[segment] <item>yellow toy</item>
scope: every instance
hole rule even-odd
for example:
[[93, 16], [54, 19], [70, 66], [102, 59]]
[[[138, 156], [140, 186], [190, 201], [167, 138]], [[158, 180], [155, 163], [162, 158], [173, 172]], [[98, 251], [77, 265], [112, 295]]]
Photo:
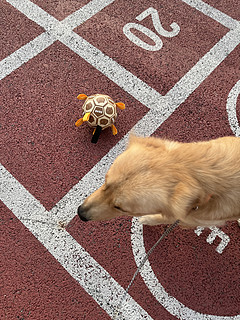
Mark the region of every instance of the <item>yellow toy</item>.
[[83, 118], [81, 118], [74, 124], [78, 127], [86, 121], [89, 126], [94, 128], [93, 135], [91, 142], [93, 143], [97, 143], [99, 137], [102, 130], [107, 128], [111, 126], [113, 135], [117, 135], [117, 130], [114, 125], [117, 115], [117, 107], [122, 110], [125, 109], [125, 104], [121, 102], [115, 103], [109, 96], [101, 94], [97, 94], [89, 96], [83, 94], [79, 94], [77, 98], [80, 100], [85, 100], [85, 101], [82, 107], [84, 114]]

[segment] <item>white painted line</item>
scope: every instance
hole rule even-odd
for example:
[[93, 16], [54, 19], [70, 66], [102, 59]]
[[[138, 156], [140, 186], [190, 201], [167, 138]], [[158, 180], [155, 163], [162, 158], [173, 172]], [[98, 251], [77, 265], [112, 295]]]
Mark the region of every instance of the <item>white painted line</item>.
[[229, 122], [231, 129], [236, 136], [240, 137], [240, 125], [238, 121], [236, 110], [237, 104], [237, 100], [240, 94], [240, 79], [233, 87], [229, 93], [227, 100], [226, 109], [227, 109], [228, 117]]
[[[0, 175], [1, 187], [0, 192], [2, 201], [13, 213], [48, 250], [66, 270], [103, 309], [111, 316], [113, 317], [114, 311], [125, 291], [97, 261], [91, 257], [88, 253], [65, 229], [61, 229], [57, 223], [39, 202], [0, 164]], [[135, 320], [144, 319], [152, 319], [144, 309], [136, 303], [134, 299], [128, 294], [126, 300], [123, 305], [122, 314], [118, 319], [131, 319]]]
[[28, 43], [1, 61], [0, 62], [0, 80], [1, 80], [21, 66], [37, 55], [52, 44], [55, 40], [51, 35], [45, 32], [44, 32], [33, 40]]
[[238, 27], [239, 27], [240, 22], [239, 21], [234, 19], [226, 14], [211, 6], [201, 0], [181, 0], [190, 6], [194, 8], [218, 22], [224, 26], [230, 29], [234, 29]]
[[73, 28], [83, 23], [93, 15], [115, 1], [116, 0], [93, 0], [77, 11], [66, 18], [61, 22], [49, 14], [32, 2], [28, 0], [21, 1], [15, 0], [5, 0], [10, 4], [25, 15], [31, 20], [44, 28], [47, 32], [43, 33], [11, 54], [0, 62], [0, 81], [2, 79], [37, 55], [56, 41], [60, 35], [69, 34]]
[[102, 73], [135, 98], [150, 109], [156, 109], [160, 112], [164, 111], [166, 104], [172, 104], [175, 108], [181, 104], [207, 77], [236, 47], [240, 42], [240, 24], [239, 27], [233, 30], [230, 30], [219, 42], [214, 45], [212, 49], [208, 52], [196, 63], [194, 67], [184, 75], [164, 97], [155, 90], [125, 69], [115, 61], [104, 54], [98, 49], [81, 37], [73, 32], [69, 35], [60, 35], [59, 40]]
[[62, 19], [62, 23], [63, 23], [73, 30], [75, 28], [89, 19], [103, 9], [114, 2], [115, 0], [93, 0], [89, 2], [84, 6], [67, 17], [63, 20]]
[[[17, 0], [6, 0], [30, 19], [43, 27], [55, 37], [55, 40], [59, 39], [63, 43], [95, 67], [125, 90], [134, 96], [137, 100], [151, 108], [158, 108], [158, 107], [152, 98], [153, 93], [160, 99], [161, 95], [125, 69], [110, 58], [105, 55], [99, 50], [90, 44], [85, 40], [73, 32], [71, 32], [71, 29], [82, 23], [91, 17], [95, 12], [95, 14], [113, 2], [113, 0], [103, 0], [96, 5], [96, 0], [90, 2], [82, 8], [60, 22], [33, 3], [29, 0], [25, 0], [21, 2]], [[208, 15], [212, 12], [212, 17], [222, 17], [217, 10], [201, 1], [189, 0], [182, 0], [190, 5]], [[137, 97], [136, 96], [137, 90], [134, 86], [141, 87], [142, 92], [138, 92]], [[240, 30], [239, 23], [233, 26], [238, 26], [237, 33]], [[198, 72], [198, 68], [201, 63], [201, 61], [196, 68], [197, 73]], [[219, 22], [221, 23], [221, 19], [219, 18]], [[215, 55], [212, 60], [217, 57]], [[206, 64], [202, 65], [206, 68]], [[211, 55], [212, 51], [208, 54]], [[106, 66], [108, 66], [107, 71]]]
[[43, 222], [45, 222], [43, 216], [46, 210], [43, 205], [22, 186], [0, 163], [0, 182], [1, 180], [0, 189], [0, 198], [3, 202], [20, 220], [25, 219], [30, 221], [33, 219]]
[[[92, 15], [113, 2], [112, 0], [103, 0], [96, 5], [95, 0], [92, 1], [75, 13], [66, 18], [61, 23], [29, 0], [25, 0], [21, 2], [17, 0], [6, 0], [33, 21], [45, 28], [56, 40], [58, 39], [76, 53], [87, 61], [126, 91], [136, 98], [136, 99], [150, 108], [159, 108], [159, 100], [162, 98], [160, 94], [128, 71], [112, 59], [105, 55], [99, 50], [75, 33], [71, 32], [71, 28], [76, 26], [77, 23], [82, 23]], [[232, 45], [228, 49], [229, 40], [232, 40], [233, 46], [238, 43], [240, 30], [239, 23], [237, 28], [234, 33], [229, 33], [224, 37], [214, 46], [210, 52], [203, 57], [192, 70], [192, 77], [199, 76], [199, 72], [203, 68], [216, 68], [216, 64], [214, 60], [219, 60], [219, 64], [225, 58], [228, 53], [232, 51]], [[209, 12], [216, 12], [216, 9], [212, 8], [201, 1], [196, 3], [194, 0], [183, 0], [197, 9]], [[183, 81], [190, 78], [189, 72], [181, 79]], [[225, 44], [225, 52], [221, 50], [222, 55], [218, 57], [219, 49], [223, 49]], [[205, 64], [203, 60], [205, 58], [209, 64]], [[25, 60], [29, 60], [28, 55]], [[207, 72], [203, 71], [203, 76]], [[199, 82], [196, 82], [196, 88]]]
[[237, 47], [240, 42], [240, 24], [239, 27], [233, 30], [231, 30], [225, 35], [193, 66], [191, 70], [184, 75], [178, 82], [165, 96], [165, 98], [171, 99], [173, 104], [178, 105], [185, 101], [188, 96], [210, 75], [229, 54]]
[[153, 89], [141, 80], [135, 76], [115, 61], [103, 53], [97, 48], [92, 45], [80, 36], [74, 32], [73, 32], [68, 36], [63, 35], [59, 37], [59, 41], [60, 41], [81, 57], [110, 79], [120, 87], [124, 90], [130, 94], [136, 99], [145, 105], [150, 108], [159, 108], [159, 102], [157, 102], [162, 96], [157, 91]]
[[[169, 295], [165, 290], [154, 273], [148, 259], [140, 272], [140, 273], [146, 285], [150, 291], [154, 296], [159, 303], [172, 315], [179, 319], [184, 320], [240, 320], [240, 315], [232, 316], [220, 316], [204, 314], [191, 309], [187, 307], [182, 303], [175, 298]], [[133, 254], [138, 268], [139, 267], [143, 258], [146, 254], [144, 245], [143, 232], [143, 226], [138, 223], [138, 219], [134, 218], [132, 222], [131, 235], [132, 246]]]
[[60, 21], [29, 0], [20, 1], [18, 0], [5, 0], [10, 4], [25, 15], [31, 20], [41, 26], [47, 31], [51, 33], [53, 32], [58, 35], [63, 34], [66, 30], [70, 30], [70, 31], [86, 21], [110, 4], [116, 0], [93, 0], [88, 3], [84, 6], [67, 17], [64, 20]]
[[21, 12], [31, 20], [41, 26], [46, 30], [50, 30], [56, 26], [59, 22], [58, 20], [39, 7], [39, 6], [35, 4], [29, 0], [21, 0], [23, 1], [15, 0], [5, 0], [14, 7]]

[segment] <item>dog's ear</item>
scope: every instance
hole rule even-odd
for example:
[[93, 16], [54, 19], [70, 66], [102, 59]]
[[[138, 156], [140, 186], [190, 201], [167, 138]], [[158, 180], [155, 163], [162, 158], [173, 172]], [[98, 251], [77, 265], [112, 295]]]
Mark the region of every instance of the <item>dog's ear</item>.
[[178, 219], [183, 222], [187, 223], [188, 217], [188, 215], [192, 209], [198, 205], [199, 201], [199, 200], [203, 198], [203, 192], [199, 186], [195, 183], [192, 180], [190, 185], [190, 183], [179, 182], [175, 188], [174, 193], [171, 199], [171, 210], [176, 219]]
[[132, 145], [133, 144], [139, 143], [139, 141], [141, 138], [137, 136], [132, 132], [131, 131], [129, 138], [128, 146]]
[[161, 138], [151, 137], [144, 137], [138, 136], [133, 133], [130, 133], [129, 142], [128, 147], [133, 145], [134, 144], [142, 145], [143, 147], [154, 148], [161, 148], [163, 151], [166, 150], [166, 144], [167, 140], [159, 139]]

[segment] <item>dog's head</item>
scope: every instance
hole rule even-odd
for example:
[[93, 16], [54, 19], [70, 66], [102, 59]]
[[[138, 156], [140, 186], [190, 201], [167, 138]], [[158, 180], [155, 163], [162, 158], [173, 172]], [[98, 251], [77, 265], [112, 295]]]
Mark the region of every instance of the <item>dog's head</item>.
[[106, 175], [105, 182], [100, 188], [87, 198], [84, 202], [78, 209], [78, 214], [83, 221], [96, 220], [106, 220], [121, 216], [141, 216], [159, 214], [163, 216], [162, 223], [172, 223], [176, 218], [186, 222], [187, 215], [197, 206], [206, 203], [207, 195], [189, 173], [189, 166], [183, 165], [185, 156], [188, 160], [191, 155], [186, 155], [182, 149], [179, 149], [179, 143], [153, 138], [139, 138], [132, 135], [128, 148], [116, 159]]
[[106, 220], [125, 215], [132, 216], [141, 216], [162, 211], [167, 195], [167, 187], [169, 184], [169, 179], [167, 179], [167, 172], [160, 174], [157, 169], [156, 164], [159, 160], [155, 158], [156, 149], [161, 147], [155, 138], [150, 139], [139, 138], [131, 136], [128, 148], [116, 159], [106, 175], [105, 182], [100, 188], [87, 198], [84, 202], [78, 209], [78, 213], [81, 219], [85, 221], [92, 220]]

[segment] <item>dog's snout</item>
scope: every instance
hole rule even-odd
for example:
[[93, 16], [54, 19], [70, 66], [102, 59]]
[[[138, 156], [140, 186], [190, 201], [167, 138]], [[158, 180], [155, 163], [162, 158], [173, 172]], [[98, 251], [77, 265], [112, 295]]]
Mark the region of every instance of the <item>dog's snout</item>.
[[78, 209], [78, 214], [81, 220], [86, 222], [90, 220], [86, 218], [85, 211], [83, 207], [84, 206], [79, 206]]

